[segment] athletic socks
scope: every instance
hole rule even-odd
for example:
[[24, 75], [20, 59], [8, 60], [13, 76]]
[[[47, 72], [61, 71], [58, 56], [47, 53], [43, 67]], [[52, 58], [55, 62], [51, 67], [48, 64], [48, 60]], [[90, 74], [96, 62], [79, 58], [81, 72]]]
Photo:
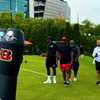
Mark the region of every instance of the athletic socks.
[[53, 76], [53, 83], [56, 83], [56, 76]]

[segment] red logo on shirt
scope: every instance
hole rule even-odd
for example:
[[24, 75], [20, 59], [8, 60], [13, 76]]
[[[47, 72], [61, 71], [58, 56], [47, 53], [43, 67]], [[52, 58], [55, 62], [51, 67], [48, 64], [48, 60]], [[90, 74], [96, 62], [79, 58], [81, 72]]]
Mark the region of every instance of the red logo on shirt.
[[0, 60], [4, 61], [9, 62], [12, 60], [12, 51], [8, 49], [1, 48], [0, 51]]

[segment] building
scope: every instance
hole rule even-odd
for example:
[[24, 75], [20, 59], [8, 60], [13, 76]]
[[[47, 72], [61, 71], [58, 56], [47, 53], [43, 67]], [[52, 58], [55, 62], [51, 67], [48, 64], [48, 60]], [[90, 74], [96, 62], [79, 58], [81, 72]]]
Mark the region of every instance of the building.
[[49, 18], [53, 18], [51, 19], [56, 18], [57, 18], [61, 17], [65, 19], [66, 20], [70, 20], [70, 8], [67, 2], [63, 0], [0, 0], [0, 12], [8, 11], [12, 11], [13, 15], [14, 14], [17, 12], [19, 12], [25, 15], [26, 16], [28, 16], [32, 18], [46, 18], [44, 19]]
[[25, 15], [29, 15], [28, 11], [29, 13], [29, 6], [28, 8], [29, 2], [29, 0], [0, 0], [0, 10], [1, 14], [3, 12], [12, 12], [12, 14], [16, 14], [14, 13], [19, 12]]
[[0, 0], [0, 12], [9, 11], [10, 9], [10, 4], [9, 0]]
[[[67, 2], [63, 0], [34, 0], [33, 2], [34, 8], [31, 8], [30, 6], [30, 10], [34, 9], [33, 10], [34, 15], [31, 16], [31, 13], [30, 16], [30, 17], [37, 18], [55, 18], [62, 17], [66, 20], [70, 20], [70, 11], [71, 13], [70, 8]], [[30, 4], [32, 5], [32, 0], [30, 0], [31, 2]]]

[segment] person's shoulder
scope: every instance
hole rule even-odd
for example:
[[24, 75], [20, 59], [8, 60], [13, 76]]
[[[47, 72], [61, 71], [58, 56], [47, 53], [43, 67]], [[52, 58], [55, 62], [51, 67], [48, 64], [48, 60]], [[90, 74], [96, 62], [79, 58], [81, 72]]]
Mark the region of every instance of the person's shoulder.
[[97, 50], [100, 50], [100, 47], [98, 46], [94, 48]]
[[75, 47], [79, 50], [80, 50], [80, 47], [78, 46]]
[[53, 44], [56, 44], [56, 41], [52, 41]]
[[94, 49], [98, 49], [97, 45]]
[[94, 51], [97, 51], [98, 49], [97, 45], [94, 49]]
[[54, 46], [58, 46], [57, 45], [56, 41], [52, 41], [52, 45]]
[[63, 47], [66, 48], [70, 48], [72, 47], [68, 44], [67, 44]]

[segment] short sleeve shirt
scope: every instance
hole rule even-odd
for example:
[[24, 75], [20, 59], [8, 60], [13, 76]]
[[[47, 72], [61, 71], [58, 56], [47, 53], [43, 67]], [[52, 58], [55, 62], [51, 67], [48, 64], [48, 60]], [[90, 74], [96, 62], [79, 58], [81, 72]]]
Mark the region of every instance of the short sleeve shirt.
[[60, 64], [64, 64], [72, 62], [71, 61], [71, 47], [70, 46], [66, 44], [62, 44], [59, 49], [59, 52], [61, 56], [60, 63]]
[[52, 58], [50, 57], [56, 57], [56, 53], [58, 49], [55, 43], [51, 42], [48, 46], [47, 58], [48, 57]]

